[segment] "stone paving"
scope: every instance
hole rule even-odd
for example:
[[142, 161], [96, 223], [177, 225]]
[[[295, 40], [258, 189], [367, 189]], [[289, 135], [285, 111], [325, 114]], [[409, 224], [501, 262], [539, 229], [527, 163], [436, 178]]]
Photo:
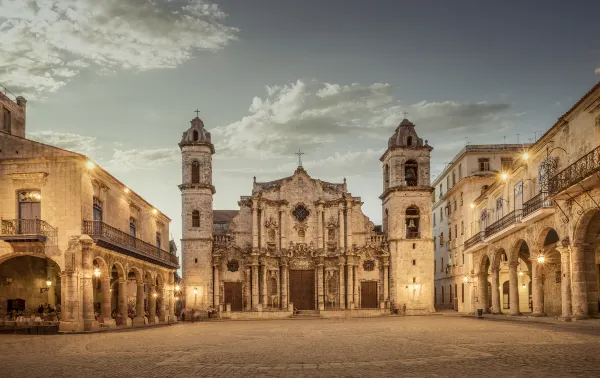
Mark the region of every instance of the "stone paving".
[[292, 377], [296, 376], [325, 377], [417, 376], [458, 377], [488, 376], [501, 377], [581, 377], [600, 376], [600, 327], [571, 324], [544, 324], [494, 321], [436, 315], [417, 317], [404, 317], [297, 320], [200, 322], [133, 331], [70, 335], [35, 336], [17, 335], [0, 335], [0, 376], [39, 377], [237, 377], [241, 376]]

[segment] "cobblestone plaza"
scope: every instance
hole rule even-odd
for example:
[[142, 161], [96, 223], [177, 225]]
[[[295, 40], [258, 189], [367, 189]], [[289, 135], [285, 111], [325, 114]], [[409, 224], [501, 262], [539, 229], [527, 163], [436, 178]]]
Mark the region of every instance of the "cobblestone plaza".
[[412, 376], [578, 377], [599, 376], [600, 324], [558, 324], [483, 320], [443, 315], [418, 317], [355, 318], [344, 320], [321, 319], [295, 320], [202, 322], [180, 324], [136, 331], [44, 336], [2, 335], [0, 339], [0, 363], [4, 376], [41, 377], [104, 377], [271, 376], [317, 376], [321, 377]]

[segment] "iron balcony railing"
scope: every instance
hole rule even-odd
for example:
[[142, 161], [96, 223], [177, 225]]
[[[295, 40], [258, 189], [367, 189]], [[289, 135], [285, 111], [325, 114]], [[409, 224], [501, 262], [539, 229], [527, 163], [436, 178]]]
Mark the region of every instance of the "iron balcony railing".
[[552, 201], [548, 199], [548, 193], [544, 192], [540, 192], [540, 193], [524, 203], [522, 211], [523, 213], [523, 218], [524, 218], [533, 213], [541, 208], [547, 208], [552, 207]]
[[597, 172], [600, 172], [600, 145], [573, 163], [551, 178], [549, 182], [549, 193], [552, 197], [557, 194]]
[[464, 244], [464, 248], [465, 250], [477, 244], [478, 243], [483, 241], [485, 232], [483, 231], [477, 233], [467, 240]]
[[178, 257], [151, 244], [143, 241], [105, 223], [101, 221], [83, 221], [83, 228], [82, 233], [90, 236], [97, 243], [106, 248], [138, 258], [165, 266], [179, 268]]
[[522, 214], [522, 210], [515, 210], [500, 219], [489, 226], [485, 230], [485, 238], [489, 237], [499, 232], [509, 226], [517, 222], [520, 222]]
[[6, 240], [30, 240], [43, 241], [51, 245], [56, 245], [57, 239], [57, 229], [51, 226], [45, 221], [38, 219], [18, 219], [4, 220], [1, 221], [0, 238]]

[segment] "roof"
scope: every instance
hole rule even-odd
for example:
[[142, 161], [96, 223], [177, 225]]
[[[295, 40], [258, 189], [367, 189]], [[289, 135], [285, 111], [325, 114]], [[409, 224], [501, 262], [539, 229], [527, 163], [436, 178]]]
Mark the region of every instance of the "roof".
[[232, 219], [238, 214], [239, 210], [213, 210], [213, 223], [216, 222], [231, 222]]

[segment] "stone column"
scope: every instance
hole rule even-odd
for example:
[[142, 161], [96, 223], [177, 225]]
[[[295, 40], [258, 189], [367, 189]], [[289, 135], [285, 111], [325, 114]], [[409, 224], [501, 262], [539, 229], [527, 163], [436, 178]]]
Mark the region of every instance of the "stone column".
[[286, 224], [287, 226], [286, 218], [287, 214], [286, 216], [285, 206], [282, 205], [280, 208], [281, 219], [280, 224], [280, 249], [284, 249], [287, 248], [288, 244], [286, 242]]
[[281, 306], [283, 311], [287, 311], [288, 307], [288, 267], [287, 262], [283, 257], [281, 263], [282, 264], [281, 277]]
[[352, 305], [354, 297], [353, 294], [354, 290], [353, 286], [354, 282], [353, 275], [353, 264], [352, 257], [348, 255], [347, 260], [347, 286], [346, 295], [347, 295], [346, 299], [348, 308], [352, 308], [351, 303]]
[[146, 323], [144, 305], [144, 284], [139, 282], [137, 283], [136, 298], [136, 315], [133, 321], [133, 325], [142, 325]]
[[253, 244], [253, 248], [259, 248], [259, 243], [258, 232], [259, 228], [258, 219], [258, 204], [256, 199], [252, 199], [252, 230]]
[[317, 286], [318, 306], [318, 310], [323, 311], [324, 309], [324, 300], [323, 279], [323, 270], [324, 266], [322, 261], [320, 261], [317, 265], [316, 269], [317, 273], [317, 283], [316, 281]]
[[345, 282], [344, 278], [345, 274], [345, 261], [344, 257], [340, 256], [339, 259], [339, 308], [341, 309], [345, 309], [345, 300], [346, 302], [345, 293]]
[[105, 321], [112, 319], [111, 314], [111, 303], [112, 295], [110, 288], [111, 288], [110, 281], [110, 277], [102, 277], [101, 280], [102, 302], [101, 305], [101, 314]]
[[538, 263], [536, 258], [531, 259], [532, 271], [532, 286], [533, 316], [545, 316], [544, 310], [543, 275], [543, 264]]
[[383, 299], [385, 303], [386, 308], [388, 307], [389, 297], [389, 260], [386, 256], [383, 261], [383, 268], [384, 272], [383, 277]]
[[[477, 310], [477, 293], [475, 289], [474, 282], [469, 282], [467, 287], [470, 293], [471, 306], [470, 311], [471, 314], [476, 314]], [[473, 281], [475, 280], [475, 276], [470, 276], [471, 280]]]
[[585, 243], [575, 243], [572, 248], [571, 259], [571, 281], [572, 303], [572, 316], [576, 319], [583, 319], [588, 318], [589, 314], [587, 288], [586, 270], [585, 257], [586, 253], [594, 253], [592, 245]]
[[560, 317], [561, 318], [566, 320], [570, 320], [572, 313], [571, 280], [571, 269], [570, 247], [565, 247], [560, 246], [556, 248], [560, 253], [561, 265], [561, 297], [562, 313]]
[[354, 292], [353, 301], [355, 308], [359, 306], [360, 302], [359, 297], [359, 291], [358, 270], [358, 266], [354, 264], [353, 268], [354, 270], [353, 275], [354, 283], [353, 288], [354, 286]]
[[252, 309], [251, 304], [251, 286], [252, 280], [251, 271], [251, 267], [249, 264], [246, 268], [245, 273], [246, 271], [245, 278], [245, 291], [244, 289], [245, 309], [246, 311], [250, 311]]
[[93, 298], [93, 284], [92, 280], [93, 270], [93, 252], [91, 251], [91, 247], [94, 241], [90, 238], [84, 239], [83, 236], [80, 240], [82, 248], [82, 274], [81, 283], [83, 307], [83, 314], [84, 330], [90, 330], [95, 322]]
[[252, 309], [256, 309], [258, 307], [259, 301], [259, 293], [258, 288], [259, 290], [258, 269], [259, 265], [258, 264], [258, 256], [254, 254], [252, 264]]
[[263, 309], [267, 308], [268, 304], [268, 288], [267, 284], [268, 272], [267, 263], [265, 258], [261, 258], [262, 274], [262, 285], [261, 283], [262, 291], [262, 297]]
[[322, 202], [318, 202], [317, 213], [317, 249], [323, 249], [324, 247], [323, 223], [323, 206]]
[[345, 241], [344, 220], [344, 216], [343, 205], [340, 204], [338, 211], [339, 231], [339, 237], [338, 239], [339, 247], [342, 251], [346, 251], [345, 246]]
[[266, 218], [266, 213], [265, 206], [261, 204], [259, 208], [260, 210], [260, 215], [258, 218], [259, 226], [260, 230], [259, 237], [259, 245], [261, 249], [266, 248], [267, 246], [267, 240], [268, 240], [265, 223]]
[[148, 296], [148, 307], [149, 319], [149, 323], [154, 323], [156, 318], [156, 295], [157, 295], [155, 286], [154, 285], [150, 286], [149, 285]]
[[496, 269], [492, 268], [491, 275], [492, 302], [492, 314], [500, 314], [501, 312], [500, 302], [499, 285], [499, 270], [497, 267]]
[[172, 285], [170, 291], [168, 291], [169, 302], [169, 321], [171, 322], [176, 321], [176, 316], [175, 312], [176, 302], [174, 298], [174, 285]]
[[51, 283], [51, 284], [48, 288], [48, 294], [47, 303], [52, 307], [56, 307], [55, 298], [55, 291], [56, 281], [55, 277], [56, 273], [53, 265], [48, 264], [47, 269], [47, 281], [48, 279]]
[[128, 316], [128, 310], [127, 291], [126, 286], [127, 288], [127, 280], [123, 278], [119, 278], [118, 285], [118, 313], [119, 313], [125, 318], [129, 317]]
[[[350, 197], [347, 202], [346, 220], [346, 224], [345, 228], [346, 230], [347, 250], [352, 251], [353, 251], [353, 247], [352, 226], [352, 198]], [[355, 305], [358, 303], [356, 301]]]
[[514, 261], [509, 264], [509, 281], [510, 311], [510, 315], [516, 316], [517, 315], [521, 315], [519, 305], [519, 295], [518, 274], [517, 269], [518, 265], [518, 261]]
[[478, 276], [479, 301], [479, 307], [483, 309], [484, 313], [489, 313], [489, 309], [488, 305], [489, 303], [487, 286], [488, 286], [487, 276], [487, 272], [480, 272]]
[[219, 266], [218, 261], [213, 262], [214, 279], [213, 286], [213, 307], [218, 308], [220, 301], [219, 295], [220, 293], [219, 286], [220, 288], [219, 271]]

